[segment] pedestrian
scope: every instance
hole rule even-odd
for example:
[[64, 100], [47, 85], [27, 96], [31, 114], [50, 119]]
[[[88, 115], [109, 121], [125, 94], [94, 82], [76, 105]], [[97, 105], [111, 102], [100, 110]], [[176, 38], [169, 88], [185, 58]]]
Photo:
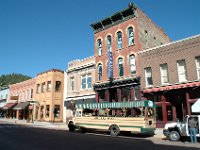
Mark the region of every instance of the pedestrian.
[[190, 137], [191, 143], [196, 143], [197, 142], [196, 131], [197, 122], [196, 121], [194, 118], [195, 117], [190, 117], [189, 120], [189, 124], [188, 122]]

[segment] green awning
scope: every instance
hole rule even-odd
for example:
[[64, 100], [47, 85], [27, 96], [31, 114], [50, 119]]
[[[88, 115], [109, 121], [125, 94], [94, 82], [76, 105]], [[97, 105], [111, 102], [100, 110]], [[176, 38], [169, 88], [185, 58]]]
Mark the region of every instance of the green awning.
[[76, 104], [76, 108], [79, 109], [98, 109], [113, 108], [131, 108], [146, 107], [151, 107], [149, 108], [155, 107], [155, 103], [149, 100], [141, 101], [142, 100], [137, 100], [137, 101], [121, 102], [106, 102], [92, 103]]

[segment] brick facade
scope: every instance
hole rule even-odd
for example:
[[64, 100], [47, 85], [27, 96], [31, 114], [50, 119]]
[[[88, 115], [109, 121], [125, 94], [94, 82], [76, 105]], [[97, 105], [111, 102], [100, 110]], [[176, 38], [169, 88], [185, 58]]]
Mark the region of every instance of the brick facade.
[[[198, 76], [196, 62], [196, 58], [200, 57], [200, 36], [199, 35], [170, 43], [162, 46], [156, 47], [139, 52], [139, 56], [141, 72], [141, 87], [143, 94], [143, 98], [152, 100], [156, 102], [157, 108], [157, 127], [163, 127], [165, 123], [172, 121], [176, 121], [176, 118], [182, 120], [184, 116], [192, 114], [191, 109], [192, 105], [200, 98], [200, 93], [199, 89], [200, 85], [200, 79]], [[161, 72], [160, 65], [163, 64], [167, 64], [168, 79], [168, 83], [163, 84], [161, 78]], [[145, 68], [151, 67], [153, 84], [148, 87], [146, 81]], [[185, 73], [186, 79], [185, 81], [180, 81], [180, 72], [178, 71], [178, 67], [177, 62], [184, 59], [185, 65], [185, 70], [182, 65], [182, 70], [181, 74]]]

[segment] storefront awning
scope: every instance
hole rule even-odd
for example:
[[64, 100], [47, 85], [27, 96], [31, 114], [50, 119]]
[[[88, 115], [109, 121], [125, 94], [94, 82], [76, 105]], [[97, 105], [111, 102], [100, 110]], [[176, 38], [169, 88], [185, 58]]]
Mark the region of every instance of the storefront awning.
[[190, 82], [192, 83], [188, 83], [173, 85], [171, 85], [160, 87], [151, 88], [143, 90], [143, 93], [151, 93], [155, 92], [168, 91], [178, 89], [188, 88], [195, 87], [199, 87], [200, 86], [200, 82]]
[[12, 108], [18, 103], [7, 103], [6, 105], [2, 107], [2, 109], [7, 110]]
[[148, 100], [143, 101], [137, 100], [137, 101], [121, 102], [105, 102], [93, 103], [77, 104], [76, 103], [76, 108], [79, 109], [103, 109], [110, 108], [108, 109], [112, 108], [116, 109], [117, 108], [132, 108], [147, 107], [155, 107], [155, 105], [152, 101]]
[[30, 103], [28, 102], [20, 102], [22, 103], [18, 103], [14, 108], [13, 106], [13, 110], [22, 110], [27, 108]]
[[75, 105], [77, 104], [81, 104], [94, 103], [96, 102], [96, 99], [94, 98], [84, 98], [80, 99], [67, 101], [65, 101], [64, 105], [66, 105], [64, 106], [68, 108], [66, 109], [75, 109]]

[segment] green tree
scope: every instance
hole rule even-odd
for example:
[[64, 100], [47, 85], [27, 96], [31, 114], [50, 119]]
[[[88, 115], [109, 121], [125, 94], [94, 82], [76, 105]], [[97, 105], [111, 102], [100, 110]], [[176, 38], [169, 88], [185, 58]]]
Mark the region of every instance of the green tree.
[[11, 84], [13, 84], [24, 81], [32, 78], [28, 76], [22, 74], [12, 73], [13, 74], [1, 75], [0, 78], [0, 88], [5, 87], [6, 87]]

